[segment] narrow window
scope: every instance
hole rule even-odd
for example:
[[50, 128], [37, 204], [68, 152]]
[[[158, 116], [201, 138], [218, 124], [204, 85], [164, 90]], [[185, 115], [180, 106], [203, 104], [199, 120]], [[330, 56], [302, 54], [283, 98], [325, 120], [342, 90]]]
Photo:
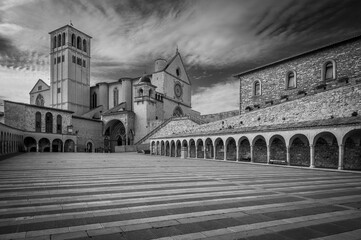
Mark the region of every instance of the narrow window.
[[291, 88], [295, 88], [296, 86], [296, 82], [295, 73], [293, 72], [289, 72], [287, 75], [287, 82], [286, 87], [287, 89]]
[[77, 39], [77, 48], [81, 50], [82, 48], [81, 43], [82, 45], [82, 41], [81, 37], [78, 36]]
[[56, 48], [57, 46], [57, 38], [58, 37], [54, 36], [53, 41], [53, 48]]
[[259, 81], [256, 81], [254, 84], [254, 96], [260, 96], [261, 94], [261, 86]]
[[83, 51], [86, 52], [87, 52], [87, 42], [84, 38], [83, 43]]
[[60, 63], [61, 59], [60, 57], [61, 56], [57, 57], [57, 63]]
[[64, 54], [63, 56], [62, 54], [62, 62], [64, 62], [65, 58]]
[[324, 78], [325, 80], [329, 80], [334, 78], [333, 71], [334, 73], [334, 67], [332, 62], [327, 62], [325, 65], [325, 71], [324, 71], [325, 73]]
[[57, 133], [60, 134], [62, 133], [62, 116], [61, 115], [57, 115]]
[[76, 39], [75, 34], [72, 34], [71, 44], [72, 43], [71, 45], [75, 47], [76, 42], [75, 37]]
[[61, 39], [61, 34], [59, 34], [58, 37], [58, 47], [60, 47], [62, 42]]
[[42, 86], [38, 86], [38, 91], [42, 90]]
[[56, 58], [54, 58], [54, 66], [56, 63]]
[[114, 106], [117, 106], [118, 105], [119, 93], [117, 88], [116, 87], [113, 91], [113, 98]]
[[139, 92], [139, 96], [142, 97], [143, 95], [143, 89], [140, 89]]
[[83, 60], [83, 67], [86, 67], [86, 62], [87, 61]]
[[46, 112], [45, 122], [46, 126], [45, 124], [46, 129], [45, 129], [47, 133], [52, 133], [53, 131], [53, 117], [51, 113], [49, 111], [47, 114]]
[[41, 132], [41, 114], [40, 112], [36, 112], [35, 117], [35, 131], [37, 132]]
[[96, 108], [97, 106], [97, 94], [94, 92], [92, 96], [92, 104], [93, 108]]
[[62, 36], [62, 45], [65, 45], [65, 33], [63, 33]]
[[57, 93], [60, 93], [61, 92], [61, 88], [57, 88]]
[[74, 56], [72, 56], [72, 62], [75, 63], [76, 63], [76, 57]]

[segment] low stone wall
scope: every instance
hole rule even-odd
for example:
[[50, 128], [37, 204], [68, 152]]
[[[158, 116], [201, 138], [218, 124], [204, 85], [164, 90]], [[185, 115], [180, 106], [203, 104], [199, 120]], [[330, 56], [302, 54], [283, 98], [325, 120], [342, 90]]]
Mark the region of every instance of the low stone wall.
[[199, 125], [187, 117], [179, 117], [181, 118], [177, 118], [171, 121], [162, 128], [152, 136], [152, 138], [156, 138], [162, 136], [166, 136], [179, 133], [182, 132], [190, 132]]

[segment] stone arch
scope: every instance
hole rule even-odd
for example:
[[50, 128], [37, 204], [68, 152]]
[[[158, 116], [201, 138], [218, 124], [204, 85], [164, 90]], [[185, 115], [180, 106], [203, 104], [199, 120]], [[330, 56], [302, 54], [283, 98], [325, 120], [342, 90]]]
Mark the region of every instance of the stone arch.
[[87, 52], [87, 43], [86, 39], [83, 39], [83, 51], [86, 52]]
[[36, 152], [37, 150], [37, 144], [36, 140], [32, 137], [25, 137], [24, 140], [24, 146], [26, 147], [26, 151], [29, 152]]
[[40, 112], [36, 112], [35, 117], [35, 131], [37, 132], [41, 132], [42, 128], [42, 114]]
[[63, 152], [63, 141], [60, 139], [54, 139], [52, 142], [52, 152]]
[[124, 125], [121, 121], [117, 119], [113, 119], [106, 123], [105, 128], [104, 126], [105, 131], [104, 133], [105, 139], [104, 144], [104, 148], [108, 150], [109, 151], [114, 152], [116, 146], [121, 146], [126, 145], [126, 130]]
[[94, 146], [94, 144], [92, 140], [88, 140], [86, 143], [86, 152], [94, 152], [95, 151]]
[[68, 138], [65, 142], [64, 147], [64, 152], [75, 152], [75, 144], [73, 140], [69, 139]]
[[48, 112], [47, 112], [45, 116], [45, 132], [48, 133], [53, 133], [53, 117], [52, 113]]
[[40, 139], [38, 144], [39, 146], [39, 152], [50, 152], [50, 143], [49, 139], [45, 138], [41, 138], [43, 139]]
[[251, 153], [250, 142], [248, 138], [246, 137], [242, 137], [238, 140], [239, 156], [239, 160], [242, 161], [246, 161], [250, 162], [251, 160]]
[[166, 141], [165, 144], [165, 154], [166, 156], [170, 156], [170, 145], [169, 141]]
[[176, 157], [181, 157], [181, 149], [182, 145], [180, 140], [177, 140], [176, 143]]
[[280, 135], [277, 134], [272, 136], [269, 141], [270, 153], [270, 159], [273, 160], [278, 160], [287, 161], [287, 151], [285, 139]]
[[160, 155], [160, 143], [158, 140], [156, 143], [156, 155]]
[[235, 139], [233, 137], [229, 137], [226, 141], [226, 149], [225, 153], [226, 155], [226, 159], [229, 160], [236, 161], [237, 159], [237, 148]]
[[337, 139], [333, 133], [329, 132], [322, 132], [318, 134], [317, 134], [314, 139], [314, 150], [315, 167], [326, 168], [330, 168], [337, 169], [338, 167], [338, 146]]
[[75, 34], [72, 34], [71, 39], [71, 44], [74, 48], [76, 45], [76, 38]]
[[213, 159], [214, 157], [214, 148], [212, 140], [209, 138], [208, 137], [205, 141], [205, 155], [207, 156], [204, 156], [208, 159]]
[[354, 129], [345, 134], [345, 135], [342, 141], [344, 149], [343, 169], [352, 170], [361, 170], [361, 129]]
[[257, 135], [253, 140], [253, 156], [254, 162], [263, 163], [267, 163], [267, 145], [266, 141], [264, 137], [260, 135]]
[[196, 146], [195, 141], [194, 139], [190, 139], [189, 142], [189, 157], [192, 158], [196, 158]]
[[37, 99], [36, 97], [36, 102], [35, 102], [37, 106], [44, 106], [45, 101], [43, 96], [41, 95], [43, 94], [38, 94]]
[[151, 154], [156, 154], [155, 143], [155, 141], [152, 141], [151, 146]]
[[80, 36], [78, 36], [77, 39], [77, 48], [81, 50], [82, 48], [82, 40]]
[[175, 150], [175, 144], [174, 140], [171, 140], [170, 147], [170, 155], [171, 157], [175, 157], [175, 153], [176, 155]]
[[160, 153], [161, 155], [165, 155], [165, 149], [164, 142], [162, 139], [161, 144], [161, 148]]
[[290, 161], [290, 165], [299, 166], [310, 166], [310, 155], [309, 140], [305, 135], [301, 134], [297, 134], [293, 136], [292, 136], [290, 140], [289, 147]]
[[205, 158], [204, 153], [204, 146], [203, 141], [202, 139], [198, 139], [196, 143], [196, 158]]

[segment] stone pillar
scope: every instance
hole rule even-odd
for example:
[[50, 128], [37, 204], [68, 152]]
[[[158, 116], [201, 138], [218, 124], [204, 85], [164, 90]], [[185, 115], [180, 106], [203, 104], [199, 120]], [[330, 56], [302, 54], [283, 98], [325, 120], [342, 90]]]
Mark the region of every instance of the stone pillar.
[[214, 154], [213, 158], [215, 161], [216, 157], [216, 147], [214, 143], [213, 145], [213, 154]]
[[188, 156], [188, 151], [187, 147], [181, 147], [181, 158], [186, 159]]
[[310, 168], [314, 168], [316, 166], [314, 165], [315, 159], [315, 152], [314, 145], [310, 145]]
[[341, 144], [339, 146], [339, 157], [338, 166], [338, 170], [342, 170], [343, 169], [344, 155], [344, 146], [345, 145]]
[[206, 145], [203, 146], [204, 154], [204, 159], [207, 159], [206, 154]]
[[271, 163], [270, 162], [270, 145], [267, 145], [267, 164]]
[[287, 165], [291, 165], [290, 162], [290, 146], [286, 146], [286, 159]]
[[190, 158], [190, 145], [186, 145], [188, 146], [187, 149], [187, 158]]
[[228, 160], [227, 159], [227, 153], [226, 142], [224, 142], [223, 151], [224, 149], [224, 161]]
[[237, 161], [241, 160], [239, 158], [239, 147], [237, 143], [236, 144], [236, 161]]
[[39, 152], [39, 143], [37, 141], [36, 146], [36, 152]]
[[253, 155], [254, 147], [254, 146], [250, 144], [250, 155], [252, 156], [250, 156], [252, 164], [254, 161], [254, 155], [253, 157], [254, 153]]

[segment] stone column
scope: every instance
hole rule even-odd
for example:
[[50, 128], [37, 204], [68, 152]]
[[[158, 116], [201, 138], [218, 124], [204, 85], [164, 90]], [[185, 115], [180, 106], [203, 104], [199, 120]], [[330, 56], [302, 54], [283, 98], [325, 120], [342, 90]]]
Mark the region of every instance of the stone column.
[[286, 159], [287, 165], [290, 165], [290, 146], [286, 146]]
[[190, 158], [190, 145], [188, 143], [187, 147], [188, 145], [187, 150], [187, 158]]
[[267, 145], [267, 164], [271, 163], [270, 162], [270, 145]]
[[37, 141], [36, 146], [36, 152], [39, 152], [39, 143]]
[[251, 162], [253, 163], [254, 162], [254, 158], [253, 154], [254, 150], [254, 146], [252, 145], [250, 145], [250, 154]]
[[228, 160], [227, 159], [227, 153], [226, 142], [224, 142], [223, 151], [224, 149], [224, 161]]
[[203, 146], [204, 154], [204, 159], [208, 159], [206, 157], [206, 145]]
[[338, 170], [342, 170], [343, 169], [344, 155], [344, 146], [345, 145], [341, 144], [339, 146], [339, 157], [338, 166]]
[[185, 159], [185, 158], [189, 157], [187, 155], [188, 152], [187, 147], [181, 147], [181, 158]]
[[214, 154], [213, 158], [215, 161], [216, 157], [216, 147], [214, 143], [213, 145], [213, 154]]
[[237, 161], [241, 160], [239, 158], [239, 147], [237, 143], [236, 144], [236, 161]]
[[315, 159], [315, 152], [314, 145], [310, 145], [310, 168], [314, 168], [316, 166], [314, 165]]

